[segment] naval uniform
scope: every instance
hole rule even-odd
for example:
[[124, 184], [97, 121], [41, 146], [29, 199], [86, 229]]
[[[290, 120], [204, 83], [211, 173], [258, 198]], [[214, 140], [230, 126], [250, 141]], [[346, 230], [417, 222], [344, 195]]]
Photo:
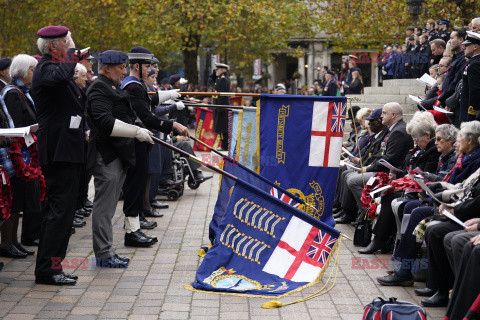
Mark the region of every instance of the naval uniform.
[[[222, 134], [222, 149], [228, 150], [228, 111], [219, 109], [213, 109], [213, 131], [218, 134]], [[224, 72], [216, 78], [214, 89], [215, 89], [215, 92], [230, 92], [230, 80], [227, 72]], [[230, 101], [229, 97], [225, 96], [219, 96], [213, 100], [213, 104], [220, 105], [230, 105]]]
[[460, 123], [465, 121], [480, 120], [480, 112], [479, 114], [480, 106], [480, 54], [478, 54], [473, 57], [467, 61], [462, 77], [463, 81], [463, 85], [461, 94], [460, 105]]
[[[148, 162], [149, 158], [148, 154], [150, 144], [146, 142], [141, 142], [135, 139], [135, 165], [131, 167], [127, 170], [126, 177], [123, 189], [124, 199], [124, 212], [127, 217], [135, 217], [139, 215], [143, 208], [143, 203], [146, 190], [146, 186], [148, 174]], [[137, 116], [136, 124], [147, 128], [157, 130], [166, 133], [171, 133], [173, 126], [173, 122], [165, 119], [161, 119], [152, 113], [150, 107], [150, 100], [145, 85], [132, 75], [123, 80], [121, 87], [127, 92], [130, 98], [131, 104]]]
[[[45, 54], [38, 63], [33, 74], [32, 89], [31, 93], [35, 103], [39, 128], [37, 134], [38, 139], [37, 144], [40, 164], [46, 180], [46, 194], [48, 202], [45, 211], [45, 217], [42, 223], [35, 273], [36, 277], [48, 277], [63, 273], [59, 263], [56, 268], [52, 268], [52, 259], [63, 260], [65, 257], [74, 217], [75, 206], [77, 198], [81, 168], [84, 164], [84, 106], [81, 102], [82, 95], [73, 78], [76, 63], [68, 59], [64, 62], [53, 61], [51, 54]], [[72, 55], [75, 50], [69, 49], [67, 55]]]

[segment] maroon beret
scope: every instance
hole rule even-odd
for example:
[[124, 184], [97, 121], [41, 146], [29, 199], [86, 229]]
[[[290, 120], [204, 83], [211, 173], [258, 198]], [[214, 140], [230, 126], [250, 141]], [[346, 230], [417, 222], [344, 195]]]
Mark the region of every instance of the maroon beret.
[[37, 35], [41, 38], [59, 38], [64, 37], [68, 34], [69, 30], [67, 27], [61, 26], [47, 26], [37, 31]]

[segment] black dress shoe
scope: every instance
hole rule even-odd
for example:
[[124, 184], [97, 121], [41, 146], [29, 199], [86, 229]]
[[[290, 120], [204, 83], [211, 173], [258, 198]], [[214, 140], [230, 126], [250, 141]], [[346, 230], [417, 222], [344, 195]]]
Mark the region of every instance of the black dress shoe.
[[86, 217], [90, 216], [91, 211], [88, 211], [83, 208], [82, 208], [75, 210], [75, 214], [77, 217], [77, 215], [79, 216]]
[[158, 224], [154, 221], [142, 220], [140, 220], [140, 227], [141, 229], [145, 229], [149, 230], [150, 229], [154, 229], [157, 225]]
[[34, 239], [36, 240], [22, 240], [21, 243], [26, 246], [38, 246], [39, 244], [39, 239]]
[[436, 291], [427, 287], [424, 288], [414, 289], [415, 294], [418, 296], [422, 296], [429, 297], [433, 296], [436, 292]]
[[448, 292], [437, 291], [435, 294], [428, 299], [421, 300], [421, 304], [426, 307], [446, 307], [448, 304], [449, 299], [448, 298]]
[[392, 272], [394, 273], [390, 273], [385, 276], [381, 277], [377, 277], [377, 283], [378, 281], [381, 285], [388, 286], [412, 286], [414, 283], [411, 273], [409, 277], [403, 277], [399, 276], [396, 272]]
[[[147, 217], [159, 218], [165, 216], [161, 213], [160, 213], [154, 209], [149, 209], [151, 210], [143, 210], [144, 215]], [[168, 205], [167, 206], [168, 208]]]
[[338, 206], [334, 206], [332, 210], [332, 213], [333, 215], [341, 211], [342, 211], [342, 207]]
[[165, 209], [169, 208], [168, 204], [160, 202], [156, 200], [155, 201], [150, 203], [151, 207], [158, 209]]
[[25, 247], [20, 243], [16, 243], [15, 246], [18, 250], [27, 254], [28, 255], [32, 255], [36, 252]]
[[141, 230], [137, 230], [137, 231], [129, 233], [125, 233], [124, 241], [124, 245], [126, 246], [137, 247], [150, 247], [154, 242], [150, 239], [149, 239], [144, 236], [139, 232]]
[[78, 276], [74, 274], [66, 273], [62, 271], [62, 273], [65, 277], [75, 280], [75, 281], [78, 280]]
[[27, 257], [27, 253], [23, 252], [18, 249], [13, 245], [11, 245], [10, 248], [6, 249], [4, 248], [0, 248], [0, 256], [5, 257], [7, 257], [17, 259], [25, 258]]
[[123, 261], [127, 263], [131, 262], [129, 261], [131, 260], [127, 257], [124, 257], [120, 256], [117, 254], [115, 254], [114, 257], [115, 258]]
[[71, 231], [71, 235], [75, 234], [76, 232], [75, 227], [72, 226]]
[[345, 213], [344, 211], [340, 209], [340, 210], [332, 214], [333, 218], [336, 219], [341, 217], [346, 214]]
[[199, 182], [204, 180], [204, 177], [201, 171], [200, 170], [196, 170], [194, 171], [193, 172], [193, 178], [197, 181]]
[[87, 199], [84, 204], [84, 207], [88, 208], [92, 208], [93, 207], [93, 203], [91, 201]]
[[74, 217], [75, 219], [83, 221], [84, 217], [83, 215], [75, 213]]
[[139, 233], [146, 238], [151, 240], [154, 242], [152, 243], [157, 243], [158, 241], [157, 237], [148, 235], [143, 232], [144, 231], [138, 230]]
[[373, 239], [367, 247], [362, 249], [358, 250], [359, 253], [364, 254], [372, 254], [379, 250], [381, 250], [381, 253], [385, 253], [387, 252], [386, 243], [384, 242], [380, 242], [379, 240]]
[[341, 224], [348, 224], [354, 220], [353, 217], [349, 214], [346, 213], [340, 217], [336, 219], [335, 220], [336, 223]]
[[77, 218], [74, 218], [73, 225], [74, 228], [80, 228], [86, 225], [86, 222]]
[[96, 258], [96, 265], [97, 267], [108, 268], [127, 268], [129, 263], [123, 260], [122, 260], [115, 257], [110, 257], [112, 258]]
[[35, 283], [39, 284], [56, 285], [60, 286], [67, 285], [74, 285], [76, 284], [76, 280], [67, 277], [62, 273], [54, 275], [43, 277], [36, 277], [35, 282]]

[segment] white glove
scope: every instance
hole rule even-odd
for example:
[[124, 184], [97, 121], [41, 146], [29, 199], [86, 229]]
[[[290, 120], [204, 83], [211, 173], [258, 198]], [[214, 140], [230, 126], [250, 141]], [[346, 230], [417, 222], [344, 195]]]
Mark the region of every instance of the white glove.
[[177, 101], [179, 102], [175, 102], [177, 109], [178, 110], [183, 110], [185, 107], [184, 103], [181, 101]]
[[151, 137], [153, 133], [146, 129], [139, 127], [135, 125], [128, 124], [120, 120], [116, 119], [111, 134], [112, 137], [116, 137], [135, 138], [140, 141], [144, 141], [148, 142], [152, 144], [154, 143]]
[[170, 99], [176, 99], [182, 96], [178, 93], [179, 89], [173, 89], [175, 90], [158, 91], [159, 102], [162, 103]]

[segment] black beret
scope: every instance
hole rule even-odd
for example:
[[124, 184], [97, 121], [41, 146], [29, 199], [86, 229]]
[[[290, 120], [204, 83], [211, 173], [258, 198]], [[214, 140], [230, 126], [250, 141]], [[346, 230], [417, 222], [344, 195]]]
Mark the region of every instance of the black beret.
[[159, 60], [155, 57], [154, 56], [151, 60], [151, 64], [158, 64]]
[[160, 83], [162, 85], [169, 83], [169, 79], [167, 78], [163, 78]]
[[112, 50], [108, 50], [101, 53], [98, 56], [98, 61], [104, 64], [116, 64], [127, 63], [128, 59], [128, 55], [120, 51]]
[[37, 31], [37, 35], [41, 38], [59, 38], [64, 37], [68, 34], [69, 30], [67, 27], [61, 26], [47, 26]]
[[149, 76], [150, 76], [156, 73], [156, 69], [154, 68], [150, 68], [148, 75]]
[[8, 58], [2, 58], [4, 59], [0, 59], [0, 71], [9, 68], [12, 62], [12, 60]]
[[181, 75], [179, 74], [174, 74], [176, 75], [172, 75], [169, 79], [169, 84], [173, 85], [178, 81], [181, 79]]

